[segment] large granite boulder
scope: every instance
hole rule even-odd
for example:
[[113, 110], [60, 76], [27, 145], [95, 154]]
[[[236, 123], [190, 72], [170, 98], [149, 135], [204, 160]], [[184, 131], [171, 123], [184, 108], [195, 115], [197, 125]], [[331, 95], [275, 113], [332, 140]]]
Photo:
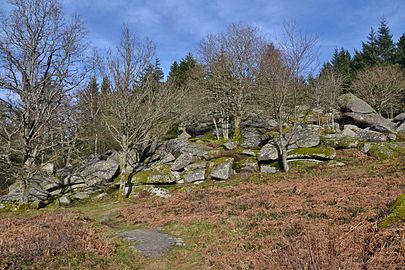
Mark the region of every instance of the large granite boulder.
[[131, 181], [135, 184], [172, 184], [176, 183], [177, 178], [175, 174], [171, 172], [171, 166], [170, 166], [166, 164], [160, 164], [136, 173], [132, 176]]
[[[32, 182], [29, 187], [29, 193], [28, 200], [31, 201], [44, 201], [50, 198], [51, 194], [45, 190], [40, 187], [39, 183], [35, 182]], [[21, 182], [17, 182], [15, 183], [9, 187], [9, 191], [8, 195], [0, 196], [0, 201], [5, 201], [16, 202], [20, 201], [20, 200], [22, 196], [22, 191], [20, 183]]]
[[381, 116], [366, 102], [352, 94], [348, 93], [343, 95], [338, 98], [338, 103], [342, 112], [343, 112], [341, 119], [339, 121], [343, 124], [353, 124], [358, 126], [361, 128], [365, 128], [375, 126], [377, 125], [386, 129], [390, 132], [395, 132], [395, 125], [389, 120]]
[[360, 140], [357, 138], [352, 136], [355, 136], [355, 133], [352, 131], [350, 131], [352, 135], [338, 134], [325, 134], [320, 137], [321, 141], [320, 145], [323, 147], [332, 147], [336, 149], [348, 149], [357, 148], [360, 144]]
[[397, 132], [401, 132], [401, 133], [405, 132], [405, 123], [403, 123], [399, 125], [396, 130]]
[[174, 171], [178, 171], [182, 170], [193, 161], [193, 154], [189, 153], [182, 153], [174, 162], [171, 167], [172, 170]]
[[233, 172], [233, 168], [234, 158], [222, 157], [224, 158], [215, 159], [211, 161], [212, 163], [211, 173], [210, 174], [211, 178], [218, 180], [226, 180], [230, 178], [232, 176]]
[[184, 132], [176, 138], [166, 141], [158, 148], [158, 151], [163, 151], [169, 153], [170, 153], [176, 157], [177, 157], [184, 153], [189, 154], [191, 154], [198, 157], [203, 157], [205, 153], [211, 149], [211, 148], [203, 144], [194, 143], [189, 140], [190, 136], [190, 135], [185, 132]]
[[257, 156], [257, 159], [260, 161], [272, 161], [277, 160], [279, 156], [279, 152], [277, 147], [271, 143], [268, 143], [262, 147]]
[[384, 142], [388, 140], [388, 138], [386, 135], [379, 132], [368, 129], [362, 129], [356, 126], [352, 125], [345, 125], [342, 134], [349, 137], [352, 137], [364, 142]]
[[206, 169], [204, 168], [196, 168], [191, 170], [185, 171], [182, 175], [182, 179], [183, 177], [184, 182], [189, 183], [200, 181], [203, 181], [205, 178]]
[[68, 175], [64, 180], [64, 185], [67, 186], [80, 184], [84, 183], [88, 186], [99, 184], [106, 184], [112, 181], [117, 174], [119, 169], [119, 164], [117, 158], [113, 155], [109, 156], [102, 156], [101, 159], [94, 159], [90, 161], [75, 169], [72, 174]]
[[405, 122], [405, 112], [403, 113], [401, 113], [394, 117], [393, 122]]
[[235, 162], [234, 164], [234, 168], [236, 172], [241, 173], [239, 172], [246, 173], [251, 173], [258, 172], [259, 170], [259, 166], [256, 158], [254, 157], [246, 157]]
[[380, 160], [384, 160], [395, 159], [399, 157], [400, 155], [404, 155], [405, 153], [405, 144], [397, 143], [377, 143], [372, 145], [368, 152], [369, 155], [374, 157]]
[[385, 128], [391, 132], [395, 132], [395, 125], [389, 120], [385, 118], [384, 118], [376, 113], [364, 114], [352, 112], [348, 112], [343, 114], [341, 119], [341, 123], [346, 124], [344, 123], [353, 124], [361, 128], [365, 128], [377, 125], [381, 126]]
[[286, 135], [287, 140], [289, 141], [288, 145], [288, 149], [301, 148], [314, 147], [319, 145], [320, 141], [320, 128], [322, 127], [315, 125], [308, 125], [306, 126], [299, 126], [288, 133]]
[[241, 123], [242, 142], [241, 146], [245, 148], [254, 148], [262, 146], [265, 142], [271, 138], [268, 133], [271, 130], [277, 127], [277, 122], [271, 119], [263, 117], [253, 117]]
[[340, 108], [342, 112], [350, 112], [362, 114], [367, 114], [376, 113], [376, 111], [366, 102], [354, 95], [350, 93], [346, 93], [348, 94], [341, 95], [338, 99], [338, 103]]

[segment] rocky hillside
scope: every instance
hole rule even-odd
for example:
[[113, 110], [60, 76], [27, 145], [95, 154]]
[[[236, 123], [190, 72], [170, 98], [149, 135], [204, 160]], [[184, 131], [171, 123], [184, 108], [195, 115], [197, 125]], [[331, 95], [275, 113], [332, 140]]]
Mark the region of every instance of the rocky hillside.
[[[189, 127], [177, 137], [161, 143], [152, 154], [140, 163], [130, 162], [132, 197], [144, 190], [163, 197], [169, 196], [168, 187], [188, 183], [199, 184], [207, 180], [225, 181], [234, 175], [259, 173], [264, 174], [280, 172], [280, 151], [276, 144], [280, 136], [277, 131], [277, 123], [272, 119], [256, 116], [242, 122], [242, 142], [217, 140], [209, 123], [199, 123]], [[400, 114], [391, 121], [382, 117], [367, 103], [351, 94], [345, 94], [339, 98], [340, 111], [334, 116], [338, 123], [332, 125], [320, 125], [320, 119], [328, 115], [312, 112], [302, 115], [299, 125], [292, 126], [286, 123], [284, 140], [288, 143], [288, 162], [291, 167], [309, 167], [324, 164], [328, 166], [345, 166], [343, 162], [335, 161], [336, 149], [345, 149], [356, 148], [369, 155], [382, 160], [396, 158], [405, 153], [404, 133], [405, 129], [405, 113]], [[43, 171], [34, 176], [31, 182], [29, 197], [33, 207], [43, 207], [49, 204], [64, 205], [92, 198], [100, 199], [116, 190], [118, 186], [116, 179], [120, 172], [117, 152], [109, 151], [103, 155], [91, 158], [82, 164], [58, 169], [51, 163], [44, 166]], [[16, 183], [9, 187], [8, 194], [0, 197], [0, 207], [7, 208], [19, 200], [21, 194], [20, 185]]]

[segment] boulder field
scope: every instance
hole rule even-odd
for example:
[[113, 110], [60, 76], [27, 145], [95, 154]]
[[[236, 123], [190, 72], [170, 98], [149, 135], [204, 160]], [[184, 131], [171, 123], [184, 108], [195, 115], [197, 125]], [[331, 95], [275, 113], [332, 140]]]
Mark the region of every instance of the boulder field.
[[[186, 129], [179, 136], [161, 142], [154, 152], [139, 163], [131, 164], [132, 171], [129, 177], [135, 193], [140, 190], [146, 190], [158, 196], [165, 197], [170, 196], [165, 187], [190, 183], [198, 184], [206, 180], [225, 181], [237, 173], [275, 173], [280, 171], [280, 150], [278, 146], [280, 139], [276, 121], [258, 115], [242, 122], [242, 141], [217, 141], [209, 124], [196, 126], [191, 129], [193, 136], [188, 134]], [[405, 153], [405, 143], [397, 140], [405, 130], [405, 113], [398, 114], [392, 121], [381, 116], [367, 103], [351, 94], [345, 94], [339, 98], [340, 117], [336, 117], [339, 124], [332, 127], [313, 122], [301, 121], [293, 126], [286, 123], [285, 133], [282, 139], [287, 146], [287, 159], [291, 167], [316, 166], [321, 163], [336, 164], [336, 149], [356, 148], [380, 160], [396, 158]], [[55, 169], [54, 164], [45, 164], [41, 172], [37, 173], [31, 180], [29, 192], [29, 199], [35, 207], [42, 207], [48, 204], [67, 205], [73, 202], [96, 198], [100, 199], [118, 188], [118, 178], [120, 171], [118, 159], [119, 153], [113, 150], [99, 156], [91, 158], [79, 165]], [[0, 210], [18, 201], [21, 195], [21, 190], [18, 182], [10, 186], [8, 194], [0, 197]]]

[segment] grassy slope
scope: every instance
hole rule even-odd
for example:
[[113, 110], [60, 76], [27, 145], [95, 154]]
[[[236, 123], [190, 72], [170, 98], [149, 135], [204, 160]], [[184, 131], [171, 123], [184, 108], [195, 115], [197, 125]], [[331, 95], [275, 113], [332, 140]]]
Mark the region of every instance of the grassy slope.
[[[44, 256], [34, 259], [31, 268], [38, 269], [223, 269], [263, 269], [271, 265], [271, 269], [304, 269], [309, 266], [316, 266], [320, 269], [350, 269], [375, 268], [394, 269], [405, 262], [404, 230], [403, 223], [398, 223], [387, 229], [377, 229], [377, 222], [383, 218], [389, 204], [405, 191], [405, 168], [403, 162], [378, 162], [356, 151], [339, 151], [338, 158], [350, 165], [340, 168], [325, 167], [294, 170], [287, 174], [278, 174], [263, 176], [239, 176], [227, 182], [208, 182], [201, 186], [191, 186], [174, 191], [170, 199], [159, 199], [142, 194], [139, 198], [124, 202], [105, 201], [76, 206], [68, 210], [79, 214], [71, 219], [84, 219], [83, 226], [88, 226], [91, 236], [102, 234], [94, 239], [100, 241], [100, 248], [87, 249], [79, 245], [73, 250], [66, 247], [67, 251], [51, 257]], [[129, 249], [117, 235], [120, 231], [142, 227], [160, 227], [164, 231], [184, 240], [187, 246], [174, 248], [167, 256], [155, 259], [144, 258]], [[1, 214], [0, 224], [25, 218], [26, 222], [35, 221], [36, 215], [50, 216], [64, 210], [58, 209], [47, 209], [16, 214]], [[114, 252], [100, 252], [113, 245]], [[6, 231], [3, 235], [5, 240], [9, 236]]]

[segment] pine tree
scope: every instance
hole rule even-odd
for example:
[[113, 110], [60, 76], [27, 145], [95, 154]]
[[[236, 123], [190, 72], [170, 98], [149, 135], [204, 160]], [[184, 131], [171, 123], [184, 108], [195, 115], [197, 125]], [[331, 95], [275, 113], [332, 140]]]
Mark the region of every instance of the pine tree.
[[164, 78], [164, 73], [160, 65], [160, 59], [158, 58], [155, 59], [154, 70], [154, 79], [159, 82], [161, 82]]
[[383, 18], [380, 23], [378, 30], [377, 38], [376, 42], [376, 46], [378, 50], [378, 59], [379, 57], [378, 63], [386, 65], [393, 64], [394, 62], [395, 45], [389, 28], [385, 19]]
[[101, 93], [102, 95], [106, 95], [110, 93], [111, 93], [111, 86], [109, 78], [106, 76], [104, 76], [102, 81], [101, 88]]
[[168, 81], [172, 79], [173, 79], [178, 76], [179, 70], [179, 66], [177, 62], [178, 61], [174, 61], [172, 65], [170, 66], [170, 70], [168, 74]]
[[148, 84], [148, 87], [153, 87], [151, 88], [156, 89], [162, 84], [161, 80], [163, 80], [164, 76], [163, 70], [160, 66], [160, 61], [157, 57], [154, 64], [148, 64], [140, 78], [140, 85], [138, 86], [142, 87], [146, 85], [144, 84]]
[[192, 55], [191, 53], [188, 53], [185, 58], [181, 59], [180, 63], [174, 62], [171, 67], [170, 70], [169, 74], [168, 79], [169, 82], [174, 83], [174, 85], [178, 87], [180, 86], [184, 86], [188, 80], [192, 78], [194, 73], [198, 66], [198, 64], [196, 60]]
[[397, 43], [395, 57], [395, 63], [399, 65], [402, 69], [405, 69], [405, 34], [403, 34], [399, 39]]
[[341, 78], [343, 78], [343, 88], [347, 90], [349, 87], [352, 80], [354, 76], [354, 74], [351, 63], [351, 56], [349, 52], [350, 51], [344, 50], [342, 47], [340, 50], [336, 49], [335, 50], [330, 64], [333, 71], [340, 75]]
[[377, 34], [372, 27], [371, 30], [368, 36], [368, 41], [366, 42], [362, 42], [362, 51], [359, 51], [355, 50], [355, 53], [352, 64], [354, 69], [357, 70], [364, 68], [368, 66], [372, 66], [376, 65], [380, 63], [379, 50], [377, 43], [377, 38], [378, 40]]

